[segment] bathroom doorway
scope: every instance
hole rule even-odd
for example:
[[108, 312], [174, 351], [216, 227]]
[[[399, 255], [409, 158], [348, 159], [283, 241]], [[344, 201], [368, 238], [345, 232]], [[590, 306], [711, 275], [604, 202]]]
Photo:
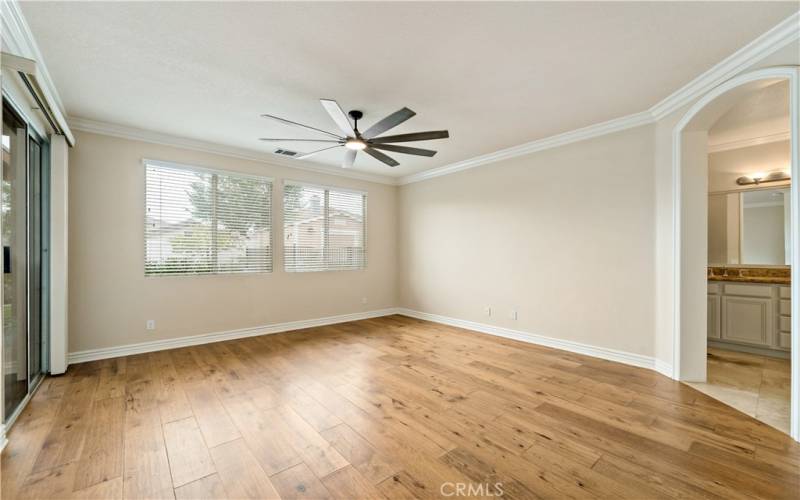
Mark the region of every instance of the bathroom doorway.
[[789, 102], [789, 80], [782, 80], [746, 93], [708, 129], [708, 260], [707, 331], [708, 345], [705, 382], [690, 383], [693, 387], [785, 433], [790, 433], [791, 271], [791, 156]]
[[[790, 181], [798, 176], [798, 67], [777, 67], [741, 75], [715, 88], [693, 105], [674, 129], [674, 239], [675, 243], [673, 376], [751, 415], [800, 438], [798, 422], [798, 390], [797, 285], [791, 278], [791, 268], [799, 265], [797, 184]], [[771, 123], [766, 117], [780, 109]], [[760, 161], [761, 169], [750, 168]]]

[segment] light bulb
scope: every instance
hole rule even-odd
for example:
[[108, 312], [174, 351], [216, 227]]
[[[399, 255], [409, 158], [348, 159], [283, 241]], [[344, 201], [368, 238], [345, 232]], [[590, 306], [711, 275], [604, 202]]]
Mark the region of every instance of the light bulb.
[[349, 138], [345, 143], [345, 147], [352, 150], [363, 150], [368, 146], [365, 142], [359, 139]]

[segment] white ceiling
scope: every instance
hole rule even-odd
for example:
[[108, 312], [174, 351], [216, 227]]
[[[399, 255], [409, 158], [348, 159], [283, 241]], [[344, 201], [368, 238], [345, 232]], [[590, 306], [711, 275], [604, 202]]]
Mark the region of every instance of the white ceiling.
[[713, 148], [728, 145], [734, 145], [743, 141], [762, 139], [766, 142], [771, 138], [782, 137], [790, 132], [789, 102], [789, 87], [788, 80], [782, 81], [753, 91], [745, 96], [715, 122], [709, 130], [709, 146]]
[[[22, 2], [22, 7], [69, 115], [259, 151], [273, 149], [256, 138], [267, 136], [302, 137], [305, 133], [258, 118], [260, 113], [270, 113], [333, 131], [334, 127], [316, 99], [323, 97], [336, 98], [345, 110], [356, 108], [366, 112], [362, 128], [405, 105], [419, 114], [393, 131], [397, 133], [449, 128], [451, 139], [413, 144], [440, 150], [433, 159], [393, 154], [402, 164], [393, 170], [360, 153], [355, 170], [394, 176], [404, 176], [633, 113], [643, 111], [798, 10], [797, 2], [619, 3], [366, 3]], [[315, 159], [337, 170], [342, 152], [321, 154]]]

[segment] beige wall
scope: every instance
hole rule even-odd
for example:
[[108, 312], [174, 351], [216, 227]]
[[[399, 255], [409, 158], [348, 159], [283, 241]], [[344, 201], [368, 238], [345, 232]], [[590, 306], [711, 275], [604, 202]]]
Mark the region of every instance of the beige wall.
[[[650, 356], [654, 354], [653, 342], [655, 277], [654, 231], [653, 126], [645, 126], [417, 183], [400, 187], [400, 305], [415, 310], [484, 323], [566, 340]], [[509, 319], [511, 309], [518, 309], [519, 320]], [[492, 317], [484, 315], [484, 306], [492, 307]]]
[[[673, 129], [692, 104], [688, 103], [654, 124], [397, 188], [330, 177], [327, 183], [348, 186], [370, 186], [395, 201], [386, 203], [386, 219], [377, 228], [372, 195], [370, 205], [370, 272], [374, 271], [376, 234], [387, 234], [381, 256], [387, 268], [386, 281], [363, 278], [392, 298], [381, 305], [371, 294], [368, 306], [352, 305], [351, 296], [308, 307], [297, 305], [310, 288], [287, 286], [291, 293], [246, 307], [232, 299], [234, 315], [215, 314], [194, 318], [192, 307], [212, 302], [211, 294], [226, 303], [228, 290], [240, 283], [255, 290], [273, 289], [247, 277], [232, 277], [201, 288], [187, 285], [216, 277], [192, 278], [165, 286], [148, 285], [138, 271], [125, 271], [130, 278], [122, 282], [127, 297], [151, 288], [163, 295], [185, 293], [190, 299], [179, 305], [176, 324], [159, 320], [158, 334], [143, 331], [150, 303], [158, 306], [161, 298], [132, 300], [132, 306], [95, 309], [91, 301], [99, 296], [99, 304], [114, 301], [103, 294], [115, 288], [96, 276], [89, 285], [71, 284], [71, 325], [76, 332], [70, 350], [120, 344], [119, 339], [137, 341], [190, 334], [396, 305], [655, 357], [665, 371], [673, 360], [674, 315], [676, 308], [675, 275]], [[172, 148], [81, 134], [83, 144], [74, 149], [71, 161], [80, 167], [82, 156], [92, 157], [89, 170], [103, 174], [105, 183], [117, 183], [116, 166], [106, 159], [118, 156], [112, 143], [139, 151], [128, 154], [126, 174], [143, 156], [227, 168], [254, 168], [273, 176], [325, 182], [316, 174]], [[108, 219], [103, 203], [79, 200], [70, 209], [86, 205], [86, 215], [71, 214], [71, 251], [101, 253], [101, 249], [74, 240], [81, 233], [91, 237], [91, 221]], [[130, 201], [124, 191], [117, 196], [126, 208], [112, 211], [121, 218], [138, 219], [138, 198]], [[93, 270], [88, 257], [72, 255], [70, 273], [85, 281], [83, 270]], [[108, 201], [111, 193], [81, 186], [79, 172], [70, 185], [76, 196], [101, 195]], [[315, 276], [302, 278], [311, 283], [324, 283], [330, 291], [341, 291], [341, 280]], [[798, 53], [793, 46], [758, 66], [781, 64]], [[266, 281], [287, 283], [287, 276], [279, 270], [280, 248], [276, 248], [276, 273]], [[703, 244], [693, 250], [705, 267], [707, 232], [703, 231]], [[105, 329], [120, 322], [129, 325], [126, 333], [106, 333]], [[692, 221], [707, 208], [703, 204], [684, 213]], [[125, 237], [134, 248], [141, 244], [141, 234], [132, 232]], [[141, 266], [141, 256], [123, 259], [128, 265]], [[97, 259], [111, 271], [117, 259]], [[141, 196], [141, 180], [136, 180], [132, 196]], [[508, 319], [511, 307], [519, 309], [519, 320]], [[482, 312], [487, 304], [495, 310], [489, 319]], [[108, 150], [104, 153], [91, 151], [96, 145]]]
[[715, 194], [709, 196], [708, 219], [708, 260], [709, 264], [724, 264], [729, 263], [728, 228], [728, 194]]
[[[653, 128], [645, 126], [428, 181], [396, 187], [323, 175], [177, 148], [81, 132], [70, 156], [70, 352], [399, 306], [649, 356], [653, 355], [654, 276]], [[280, 181], [286, 178], [367, 190], [369, 194], [369, 269], [363, 272], [293, 274], [282, 272], [280, 246], [275, 249], [275, 273], [264, 275], [173, 277], [143, 277], [143, 176], [142, 157], [274, 176], [276, 201], [280, 195]], [[275, 228], [281, 228], [280, 204], [275, 202]], [[145, 330], [147, 319], [156, 319], [156, 331]], [[491, 318], [483, 315], [485, 305], [494, 309]], [[512, 309], [518, 310], [519, 320], [508, 318]]]
[[[87, 133], [77, 133], [77, 145], [70, 151], [69, 206], [69, 292], [70, 352], [143, 342], [393, 307], [397, 305], [396, 231], [397, 209], [397, 187], [349, 179], [171, 147]], [[183, 277], [144, 277], [144, 175], [143, 158], [163, 160], [274, 177], [274, 227], [278, 228], [274, 242], [281, 242], [281, 180], [290, 179], [368, 191], [368, 270], [307, 273], [283, 273], [280, 244], [275, 250], [274, 273], [268, 274], [218, 275]], [[145, 327], [147, 319], [156, 319], [156, 331], [147, 331]], [[367, 297], [368, 304], [362, 304], [361, 297]]]
[[708, 195], [708, 255], [707, 262], [711, 265], [739, 264], [745, 262], [741, 260], [740, 222], [741, 216], [741, 197], [738, 192], [712, 194]]

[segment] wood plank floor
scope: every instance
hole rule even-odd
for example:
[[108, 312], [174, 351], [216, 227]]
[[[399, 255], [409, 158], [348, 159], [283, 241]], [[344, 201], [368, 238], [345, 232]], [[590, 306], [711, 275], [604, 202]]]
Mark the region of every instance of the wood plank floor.
[[800, 447], [784, 434], [689, 387], [645, 370], [399, 316], [371, 320], [74, 365], [65, 376], [47, 378], [12, 430], [2, 457], [2, 498], [167, 498], [190, 499], [213, 498], [438, 498], [460, 492], [475, 497], [536, 498], [797, 498], [800, 491]]

